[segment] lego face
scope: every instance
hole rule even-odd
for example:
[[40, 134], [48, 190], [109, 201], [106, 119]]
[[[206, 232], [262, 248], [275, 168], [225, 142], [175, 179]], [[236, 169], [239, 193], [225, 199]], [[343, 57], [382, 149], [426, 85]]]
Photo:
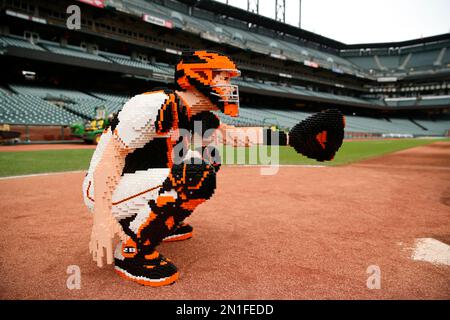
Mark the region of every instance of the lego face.
[[231, 77], [230, 72], [226, 71], [213, 71], [213, 84], [218, 85], [230, 85], [231, 79]]
[[236, 71], [222, 70], [214, 70], [212, 76], [213, 76], [212, 85], [212, 94], [218, 96], [221, 109], [226, 114], [232, 116], [237, 116], [238, 112], [239, 102], [238, 85], [231, 85], [231, 78], [236, 75]]

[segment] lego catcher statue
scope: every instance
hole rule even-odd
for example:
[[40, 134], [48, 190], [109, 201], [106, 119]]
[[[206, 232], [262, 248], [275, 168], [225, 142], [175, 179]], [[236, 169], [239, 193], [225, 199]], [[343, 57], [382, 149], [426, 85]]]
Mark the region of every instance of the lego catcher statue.
[[[171, 284], [178, 279], [179, 274], [173, 262], [156, 251], [156, 247], [163, 241], [175, 241], [191, 238], [193, 230], [191, 226], [183, 222], [198, 206], [213, 195], [216, 185], [216, 173], [220, 167], [216, 150], [203, 147], [196, 151], [189, 150], [190, 137], [179, 132], [194, 132], [194, 121], [201, 121], [203, 135], [209, 129], [217, 129], [220, 124], [219, 120], [211, 111], [216, 110], [231, 116], [238, 116], [239, 103], [238, 88], [229, 81], [240, 74], [233, 62], [225, 55], [210, 51], [184, 52], [176, 67], [175, 76], [176, 90], [158, 89], [138, 95], [130, 99], [102, 135], [93, 156], [83, 184], [84, 201], [93, 214], [94, 218], [89, 249], [98, 266], [102, 267], [105, 259], [108, 264], [115, 263], [115, 271], [124, 278], [147, 286], [159, 286]], [[336, 110], [328, 110], [314, 115], [294, 126], [288, 136], [288, 143], [300, 153], [320, 161], [331, 160], [343, 141], [344, 117]], [[173, 147], [180, 144], [187, 146], [188, 151], [180, 161], [174, 162]], [[118, 242], [114, 250], [113, 245]]]

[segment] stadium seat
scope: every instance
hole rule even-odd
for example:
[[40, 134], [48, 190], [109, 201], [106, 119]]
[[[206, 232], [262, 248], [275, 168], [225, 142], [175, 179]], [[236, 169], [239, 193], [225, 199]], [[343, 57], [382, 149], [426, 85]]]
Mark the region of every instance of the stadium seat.
[[4, 36], [0, 37], [1, 42], [6, 48], [7, 46], [16, 47], [30, 49], [43, 51], [44, 49], [37, 45], [26, 40], [26, 39], [12, 35], [8, 36]]
[[41, 45], [46, 48], [49, 51], [55, 53], [69, 56], [79, 58], [105, 62], [110, 63], [110, 61], [98, 55], [93, 54], [83, 50], [81, 47], [71, 46], [73, 45], [67, 45], [66, 47], [62, 47], [58, 45], [54, 45], [47, 43]]

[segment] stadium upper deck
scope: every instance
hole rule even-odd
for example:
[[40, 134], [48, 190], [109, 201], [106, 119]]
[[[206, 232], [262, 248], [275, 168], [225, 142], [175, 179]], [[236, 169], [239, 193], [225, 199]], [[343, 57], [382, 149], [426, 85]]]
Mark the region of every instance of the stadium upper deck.
[[90, 1], [91, 5], [78, 2], [82, 10], [81, 30], [68, 30], [66, 26], [67, 6], [74, 3], [69, 1], [50, 1], [2, 0], [2, 36], [0, 40], [1, 52], [4, 56], [37, 61], [43, 61], [109, 71], [143, 78], [158, 82], [171, 82], [173, 65], [182, 49], [209, 48], [224, 51], [233, 57], [243, 71], [243, 78], [238, 80], [242, 93], [367, 108], [384, 109], [441, 109], [450, 107], [450, 34], [399, 43], [379, 44], [347, 45], [243, 10], [207, 0], [191, 1], [98, 0]]

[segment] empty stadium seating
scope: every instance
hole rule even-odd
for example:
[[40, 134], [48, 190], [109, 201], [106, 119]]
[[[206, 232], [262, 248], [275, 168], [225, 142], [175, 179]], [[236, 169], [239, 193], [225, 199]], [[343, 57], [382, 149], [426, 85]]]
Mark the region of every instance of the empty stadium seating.
[[[327, 53], [307, 47], [294, 42], [281, 39], [275, 39], [273, 35], [251, 32], [247, 29], [237, 27], [237, 25], [245, 26], [235, 21], [235, 27], [231, 21], [226, 24], [217, 22], [212, 14], [204, 11], [194, 9], [194, 15], [189, 15], [184, 12], [177, 12], [175, 17], [172, 10], [159, 4], [140, 0], [135, 1], [123, 0], [125, 7], [130, 13], [139, 15], [143, 12], [148, 12], [156, 17], [172, 21], [176, 27], [199, 34], [202, 34], [212, 40], [220, 43], [225, 42], [261, 53], [266, 54], [276, 53], [284, 55], [295, 61], [303, 62], [306, 58], [318, 62], [322, 67], [330, 69], [339, 65], [344, 72], [355, 74], [354, 65], [350, 62], [340, 57], [336, 54]], [[306, 55], [300, 55], [299, 52], [306, 52]], [[266, 33], [271, 33], [269, 29]]]
[[[405, 118], [374, 118], [359, 116], [348, 115], [346, 118], [346, 132], [385, 133], [423, 135], [444, 135], [446, 131], [450, 129], [450, 119], [446, 118], [439, 120], [415, 120], [425, 128], [425, 130], [410, 120]], [[265, 126], [271, 125], [275, 125], [283, 129], [288, 130], [300, 121], [311, 115], [311, 113], [302, 111], [264, 108], [258, 108], [240, 107], [240, 117], [257, 120]], [[229, 124], [231, 120], [219, 113], [219, 117], [225, 122]], [[238, 121], [233, 124], [239, 126]]]
[[34, 125], [69, 125], [72, 123], [83, 120], [82, 118], [59, 107], [35, 95], [21, 94], [13, 94], [9, 95], [5, 94], [0, 94], [0, 123]]
[[[118, 112], [129, 98], [128, 96], [96, 91], [84, 92], [73, 90], [12, 84], [7, 88], [0, 89], [0, 123], [36, 125], [66, 125], [94, 117], [95, 107], [105, 107], [108, 114], [114, 112]], [[376, 118], [348, 115], [346, 119], [346, 131], [383, 134], [443, 135], [450, 129], [450, 118], [444, 118], [439, 120], [395, 118]], [[310, 116], [312, 112], [306, 112], [299, 110], [294, 110], [241, 106], [239, 118], [231, 117], [220, 113], [216, 113], [224, 123], [239, 127], [256, 126], [270, 126], [275, 125], [287, 131], [300, 121]], [[421, 103], [434, 99], [425, 96]], [[252, 83], [255, 88], [263, 88], [263, 85]], [[289, 90], [305, 90], [301, 86]]]
[[270, 92], [281, 92], [294, 94], [299, 96], [299, 98], [309, 97], [310, 98], [320, 99], [322, 101], [327, 101], [331, 102], [338, 101], [361, 105], [376, 104], [379, 103], [359, 98], [333, 94], [324, 92], [314, 91], [309, 90], [303, 87], [297, 86], [283, 86], [278, 84], [272, 83], [265, 83], [253, 81], [245, 81], [237, 79], [231, 80], [242, 88], [249, 88], [267, 91]]
[[441, 96], [430, 96], [410, 97], [388, 98], [385, 99], [384, 102], [386, 105], [392, 108], [401, 107], [405, 108], [414, 107], [438, 106], [446, 106], [450, 104], [450, 95], [443, 95]]
[[[95, 117], [95, 107], [105, 107], [107, 112], [110, 113], [119, 111], [128, 97], [115, 95], [106, 93], [100, 93], [94, 92], [90, 94], [75, 90], [70, 90], [58, 88], [52, 88], [11, 84], [10, 89], [18, 94], [11, 95], [3, 94], [6, 98], [2, 101], [4, 106], [1, 115], [5, 115], [0, 122], [19, 124], [40, 125], [56, 124], [67, 125], [88, 118]], [[6, 112], [8, 103], [12, 104], [12, 110], [18, 105], [22, 104], [25, 105], [11, 112]], [[37, 113], [29, 111], [36, 105]], [[46, 106], [46, 110], [42, 110], [42, 106]], [[59, 108], [53, 103], [58, 102]], [[52, 111], [56, 112], [52, 118]], [[31, 115], [36, 115], [35, 120]], [[20, 97], [26, 97], [25, 101]], [[37, 115], [42, 113], [43, 117]]]
[[123, 95], [119, 95], [110, 93], [105, 93], [93, 91], [89, 93], [91, 94], [91, 95], [99, 98], [105, 100], [115, 102], [124, 103], [131, 97]]
[[416, 68], [433, 66], [434, 63], [437, 59], [440, 50], [432, 50], [434, 51], [417, 52], [412, 54], [411, 58], [408, 63], [407, 66], [409, 68]]
[[23, 38], [12, 35], [8, 36], [1, 36], [0, 39], [0, 46], [7, 47], [7, 46], [23, 48], [28, 49], [39, 50], [43, 51], [44, 49], [37, 45], [28, 41]]
[[79, 47], [68, 45], [64, 47], [46, 42], [46, 43], [41, 42], [43, 47], [44, 47], [49, 51], [55, 53], [69, 56], [78, 58], [87, 59], [109, 63], [112, 62], [98, 55], [91, 53], [88, 52]]
[[[198, 9], [194, 6], [192, 12], [188, 13], [187, 8], [180, 4], [175, 11], [161, 4], [142, 0], [124, 0], [116, 2], [112, 1], [108, 4], [111, 8], [116, 7], [118, 10], [142, 17], [143, 12], [162, 19], [173, 22], [175, 28], [195, 33], [201, 37], [220, 43], [228, 43], [247, 50], [251, 50], [265, 54], [277, 54], [289, 59], [302, 63], [306, 60], [314, 61], [324, 68], [354, 75], [362, 75], [369, 78], [381, 71], [386, 72], [417, 72], [434, 66], [445, 67], [450, 61], [450, 51], [448, 47], [427, 47], [426, 51], [408, 48], [405, 50], [413, 50], [412, 54], [396, 52], [370, 54], [366, 56], [353, 56], [347, 57], [337, 50], [333, 53], [316, 49], [311, 45], [307, 45], [290, 35], [277, 35], [275, 31], [260, 27], [250, 30], [247, 23], [233, 19], [218, 19], [213, 13]], [[38, 50], [44, 50], [69, 56], [105, 62], [111, 62], [138, 68], [142, 68], [162, 73], [173, 74], [169, 70], [147, 63], [134, 60], [129, 57], [104, 53], [91, 53], [77, 46], [65, 45], [65, 46], [45, 40], [41, 40], [34, 44], [20, 37], [12, 36], [1, 36], [0, 41], [0, 46], [15, 46]], [[373, 74], [369, 75], [369, 70], [374, 70]]]
[[73, 90], [69, 90], [58, 88], [43, 87], [35, 86], [29, 86], [23, 85], [11, 84], [10, 88], [16, 92], [22, 94], [32, 95], [37, 96], [43, 98], [48, 98], [71, 99], [89, 99], [93, 97], [85, 93], [79, 91]]
[[[335, 66], [337, 62], [341, 63], [341, 67], [349, 68], [353, 63], [366, 70], [397, 70], [402, 67], [412, 73], [419, 71], [411, 71], [417, 69], [423, 69], [437, 63], [444, 64], [448, 59], [449, 50], [439, 49], [399, 56], [385, 56], [381, 55], [356, 57], [349, 57], [350, 62], [338, 56], [333, 56], [308, 48], [300, 48], [296, 51], [296, 45], [289, 42], [278, 42], [272, 47], [283, 47], [287, 50], [293, 50], [297, 56], [301, 56], [307, 59], [321, 58], [331, 65]], [[154, 78], [169, 80], [173, 77], [173, 66], [160, 63], [153, 64], [135, 60], [129, 56], [108, 52], [100, 51], [96, 54], [89, 53], [80, 47], [69, 45], [62, 47], [57, 43], [45, 40], [39, 40], [37, 45], [19, 37], [9, 36], [2, 36], [0, 40], [1, 46], [16, 46], [38, 50], [45, 50], [55, 53], [74, 57], [124, 65], [131, 67], [149, 70]], [[327, 102], [339, 101], [348, 104], [362, 106], [382, 106], [395, 107], [418, 106], [432, 106], [437, 101], [441, 105], [450, 102], [450, 99], [440, 101], [436, 100], [408, 101], [409, 100], [394, 102], [390, 101], [384, 102], [371, 99], [364, 99], [323, 92], [313, 91], [300, 87], [267, 82], [258, 82], [250, 79], [234, 81], [243, 88], [252, 88], [269, 92], [286, 93], [297, 95], [301, 99], [310, 99]], [[249, 35], [253, 41], [257, 41], [266, 48], [270, 48], [265, 41], [276, 41], [264, 35]], [[224, 35], [240, 31], [235, 28], [228, 26], [224, 28]], [[55, 94], [59, 97], [65, 92], [45, 92], [44, 97]], [[213, 24], [207, 21], [202, 21], [203, 24]], [[112, 111], [118, 106], [111, 106]]]
[[163, 73], [164, 71], [157, 67], [156, 67], [149, 63], [145, 63], [140, 61], [134, 60], [131, 59], [131, 57], [123, 55], [112, 53], [105, 52], [101, 52], [100, 54], [116, 63], [136, 68], [146, 69], [150, 70], [155, 73]]
[[400, 56], [378, 56], [379, 62], [382, 67], [382, 68], [389, 69], [398, 69], [401, 65], [401, 61], [406, 57]]
[[420, 70], [428, 70], [431, 68], [438, 66], [446, 66], [446, 62], [450, 57], [445, 55], [449, 51], [447, 47], [441, 49], [422, 51], [418, 51], [407, 54], [377, 55], [377, 54], [366, 56], [355, 56], [346, 58], [350, 61], [361, 68], [366, 70], [383, 71], [398, 72], [404, 70], [403, 72], [408, 72]]
[[23, 38], [15, 36], [2, 36], [0, 39], [0, 46], [5, 47], [11, 46], [43, 51], [48, 51], [54, 53], [68, 56], [82, 59], [86, 59], [110, 63], [115, 63], [132, 67], [151, 70], [155, 73], [172, 75], [173, 71], [172, 67], [163, 64], [153, 65], [149, 63], [145, 63], [140, 61], [134, 60], [129, 56], [122, 55], [114, 53], [100, 51], [96, 54], [88, 52], [84, 49], [78, 46], [68, 45], [62, 46], [58, 43], [46, 40], [39, 40], [36, 45], [28, 41]]
[[441, 64], [445, 66], [446, 65], [450, 64], [450, 48], [443, 48], [446, 49], [442, 52], [444, 52], [442, 57]]

